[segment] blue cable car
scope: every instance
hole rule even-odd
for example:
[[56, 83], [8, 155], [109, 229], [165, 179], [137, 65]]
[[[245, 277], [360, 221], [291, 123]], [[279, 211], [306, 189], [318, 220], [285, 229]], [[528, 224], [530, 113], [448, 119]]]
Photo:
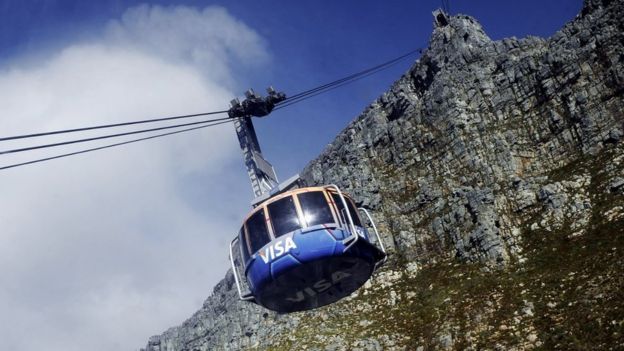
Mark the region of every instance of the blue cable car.
[[[284, 313], [311, 309], [329, 304], [349, 295], [365, 283], [386, 258], [385, 250], [374, 223], [368, 212], [363, 209], [357, 210], [352, 200], [337, 187], [332, 185], [323, 187], [309, 187], [292, 190], [271, 198], [255, 208], [247, 217], [238, 235], [230, 245], [230, 258], [240, 299], [251, 300], [269, 309]], [[379, 248], [371, 242], [371, 235], [358, 214], [363, 213], [371, 225]], [[237, 247], [240, 251], [244, 270], [244, 278], [240, 274], [233, 250]]]
[[[239, 296], [243, 300], [252, 301], [269, 309], [282, 313], [286, 313], [311, 309], [329, 304], [349, 295], [363, 285], [386, 259], [385, 249], [374, 222], [367, 210], [357, 208], [351, 198], [334, 185], [294, 188], [300, 185], [298, 175], [279, 185], [274, 169], [270, 163], [263, 158], [251, 117], [267, 116], [275, 106], [286, 99], [285, 95], [268, 88], [269, 97], [263, 98], [251, 90], [246, 93], [247, 99], [241, 103], [238, 99], [232, 100], [228, 114], [233, 120], [255, 197], [252, 203], [254, 209], [245, 219], [240, 231], [230, 244], [230, 259]], [[360, 214], [364, 215], [371, 228], [365, 225]]]

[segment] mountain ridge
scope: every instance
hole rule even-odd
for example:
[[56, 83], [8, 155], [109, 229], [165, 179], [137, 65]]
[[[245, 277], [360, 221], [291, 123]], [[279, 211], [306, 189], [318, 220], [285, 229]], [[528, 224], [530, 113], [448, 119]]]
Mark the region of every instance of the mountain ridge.
[[358, 204], [371, 209], [390, 254], [390, 261], [371, 281], [346, 300], [312, 311], [282, 316], [238, 300], [231, 271], [213, 290], [201, 309], [184, 323], [148, 340], [147, 351], [232, 349], [325, 349], [396, 350], [511, 348], [596, 348], [623, 347], [622, 278], [618, 277], [624, 265], [617, 252], [624, 249], [624, 156], [621, 140], [624, 135], [624, 2], [615, 0], [586, 0], [579, 15], [548, 39], [533, 37], [492, 41], [474, 18], [464, 15], [449, 16], [439, 11], [434, 13], [434, 29], [427, 50], [395, 84], [343, 130], [325, 150], [305, 167], [300, 177], [309, 185], [334, 183], [352, 195]]

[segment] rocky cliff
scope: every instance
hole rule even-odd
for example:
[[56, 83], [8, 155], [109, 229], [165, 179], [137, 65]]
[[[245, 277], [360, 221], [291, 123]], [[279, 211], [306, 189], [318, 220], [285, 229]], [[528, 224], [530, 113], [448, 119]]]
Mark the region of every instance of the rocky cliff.
[[580, 14], [549, 39], [536, 38], [491, 40], [475, 19], [464, 15], [448, 16], [440, 12], [434, 14], [434, 30], [428, 48], [410, 70], [355, 120], [301, 174], [307, 184], [337, 183], [364, 206], [372, 209], [391, 254], [389, 263], [363, 288], [344, 301], [313, 311], [280, 315], [238, 300], [230, 271], [197, 313], [180, 325], [148, 340], [147, 351], [235, 349], [402, 350], [449, 349], [624, 349], [624, 149], [624, 0], [586, 0]]

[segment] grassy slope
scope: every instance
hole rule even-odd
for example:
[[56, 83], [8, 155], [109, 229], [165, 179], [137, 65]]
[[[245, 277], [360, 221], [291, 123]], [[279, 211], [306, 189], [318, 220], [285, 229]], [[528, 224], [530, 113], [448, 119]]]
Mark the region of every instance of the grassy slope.
[[355, 297], [312, 313], [300, 314], [303, 320], [290, 336], [273, 342], [272, 349], [328, 349], [333, 345], [359, 349], [379, 343], [385, 349], [439, 349], [445, 346], [457, 349], [538, 349], [551, 350], [624, 349], [624, 217], [607, 219], [605, 213], [618, 206], [624, 206], [624, 195], [608, 192], [606, 165], [623, 150], [617, 147], [597, 158], [582, 160], [548, 176], [553, 181], [563, 180], [584, 172], [592, 173], [592, 182], [588, 189], [592, 203], [592, 217], [584, 235], [571, 237], [567, 226], [550, 232], [528, 229], [533, 218], [526, 218], [523, 233], [523, 250], [526, 262], [514, 262], [503, 270], [490, 271], [486, 267], [449, 260], [409, 271], [405, 262], [377, 275], [372, 284], [359, 291]]

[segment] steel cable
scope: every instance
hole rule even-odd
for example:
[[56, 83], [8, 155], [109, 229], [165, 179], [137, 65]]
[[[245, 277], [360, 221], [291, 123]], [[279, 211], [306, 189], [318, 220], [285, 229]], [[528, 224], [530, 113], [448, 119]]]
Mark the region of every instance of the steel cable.
[[107, 145], [73, 152], [63, 154], [39, 159], [34, 160], [0, 167], [0, 170], [4, 170], [21, 166], [52, 160], [66, 157], [85, 153], [119, 146], [129, 144], [161, 137], [200, 129], [214, 126], [231, 122], [235, 119], [231, 119], [229, 120], [221, 121], [210, 124], [181, 130], [172, 132], [164, 133], [147, 137]]

